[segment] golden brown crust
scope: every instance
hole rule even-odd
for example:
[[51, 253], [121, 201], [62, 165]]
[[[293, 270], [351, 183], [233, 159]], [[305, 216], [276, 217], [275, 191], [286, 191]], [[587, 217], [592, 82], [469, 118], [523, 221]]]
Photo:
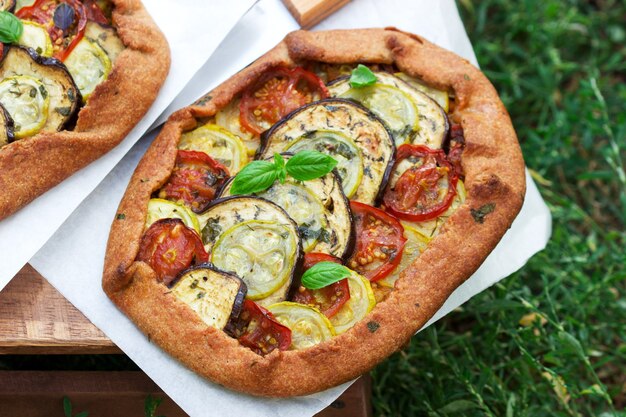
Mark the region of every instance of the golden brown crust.
[[[524, 161], [510, 119], [494, 88], [481, 72], [465, 60], [414, 35], [390, 28], [352, 31], [293, 32], [280, 44], [256, 62], [221, 85], [197, 105], [180, 110], [172, 116], [136, 170], [118, 211], [126, 216], [114, 221], [109, 239], [102, 286], [111, 299], [154, 341], [197, 373], [232, 389], [256, 395], [279, 397], [309, 394], [343, 383], [367, 371], [406, 343], [438, 310], [450, 294], [476, 270], [499, 241], [521, 208], [525, 191]], [[275, 351], [263, 358], [220, 331], [207, 327], [192, 311], [173, 297], [162, 284], [157, 283], [154, 273], [146, 264], [135, 261], [150, 195], [166, 181], [174, 164], [177, 143], [182, 131], [196, 126], [195, 117], [207, 117], [212, 115], [255, 79], [265, 68], [278, 64], [294, 65], [297, 61], [305, 59], [335, 63], [394, 63], [404, 72], [422, 78], [428, 83], [455, 92], [457, 104], [453, 118], [462, 124], [467, 144], [462, 161], [468, 193], [467, 200], [446, 223], [442, 231], [415, 262], [402, 273], [395, 290], [366, 317], [350, 330], [328, 341], [304, 350], [292, 351]], [[487, 204], [495, 204], [495, 209], [480, 221], [471, 213]]]
[[11, 214], [119, 144], [149, 109], [166, 77], [170, 66], [169, 48], [166, 40], [139, 0], [112, 0], [115, 6], [113, 13], [113, 24], [126, 48], [117, 58], [108, 79], [98, 86], [87, 103], [80, 111], [76, 126], [72, 131], [44, 133], [14, 142], [0, 149], [0, 187], [3, 191], [0, 196], [0, 220]]

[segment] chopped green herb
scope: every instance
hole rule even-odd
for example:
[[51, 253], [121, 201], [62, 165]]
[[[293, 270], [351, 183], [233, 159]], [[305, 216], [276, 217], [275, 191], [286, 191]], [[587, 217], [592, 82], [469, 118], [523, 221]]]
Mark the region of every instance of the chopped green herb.
[[367, 324], [367, 326], [368, 330], [372, 333], [376, 332], [380, 327], [380, 325], [378, 322], [374, 321], [369, 321]]
[[124, 213], [119, 213], [118, 215], [117, 213], [116, 219], [119, 220], [124, 220], [126, 217]]
[[495, 203], [489, 203], [482, 206], [478, 209], [471, 209], [471, 214], [475, 221], [480, 224], [484, 223], [484, 222], [486, 215], [493, 212], [495, 208]]

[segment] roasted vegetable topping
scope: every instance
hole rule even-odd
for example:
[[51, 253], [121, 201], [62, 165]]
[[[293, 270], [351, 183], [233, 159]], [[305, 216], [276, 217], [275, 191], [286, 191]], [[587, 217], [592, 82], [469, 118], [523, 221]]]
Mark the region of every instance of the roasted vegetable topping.
[[335, 335], [335, 331], [328, 318], [315, 308], [291, 302], [282, 302], [268, 306], [268, 310], [275, 316], [276, 320], [291, 330], [292, 341], [291, 346], [292, 349], [301, 349], [313, 346], [330, 338]]
[[243, 93], [240, 105], [240, 122], [242, 127], [253, 134], [258, 135], [280, 119], [301, 106], [328, 96], [327, 90], [323, 82], [314, 74], [299, 67], [291, 69], [278, 67], [265, 72], [254, 85]]
[[208, 261], [208, 256], [197, 233], [193, 230], [186, 227], [180, 219], [164, 219], [153, 223], [144, 234], [140, 243], [140, 248], [137, 257], [138, 261], [146, 262], [155, 272], [159, 280], [168, 286], [180, 272], [190, 267]]
[[355, 324], [366, 316], [374, 307], [376, 303], [370, 282], [363, 276], [351, 270], [351, 273], [347, 279], [350, 295], [349, 299], [330, 319], [337, 334], [340, 334], [352, 328]]
[[456, 193], [456, 185], [458, 178], [455, 171], [442, 150], [433, 150], [421, 145], [404, 145], [398, 149], [397, 160], [392, 177], [384, 196], [384, 204], [389, 212], [403, 219], [414, 221], [424, 221], [433, 219], [440, 215], [448, 209]]
[[[350, 293], [347, 279], [344, 278], [317, 289], [312, 289], [306, 288], [303, 279], [303, 285], [294, 294], [293, 301], [302, 304], [308, 305], [316, 308], [329, 318], [335, 315], [350, 298]], [[322, 253], [310, 253], [305, 255], [303, 268], [306, 274], [313, 266], [321, 262], [341, 264], [341, 260], [333, 256]], [[345, 276], [350, 275], [350, 271], [345, 268]]]
[[406, 239], [403, 235], [403, 227], [397, 219], [379, 209], [357, 202], [351, 202], [351, 207], [354, 218], [356, 231], [356, 249], [354, 254], [347, 264], [352, 269], [363, 275], [371, 281], [378, 281], [392, 272], [401, 260]]
[[272, 127], [262, 138], [263, 144], [259, 157], [266, 158], [277, 152], [289, 151], [294, 152], [313, 149], [330, 155], [338, 161], [338, 170], [344, 184], [344, 192], [353, 199], [369, 204], [374, 204], [385, 185], [390, 170], [395, 148], [392, 137], [381, 120], [365, 108], [348, 100], [336, 99], [326, 99], [301, 107]]
[[207, 124], [199, 127], [182, 135], [178, 147], [183, 150], [201, 151], [205, 153], [225, 167], [231, 175], [237, 174], [248, 161], [247, 152], [243, 144], [239, 138], [225, 129], [213, 124]]
[[196, 213], [203, 211], [207, 205], [214, 197], [216, 192], [222, 185], [229, 175], [227, 169], [203, 152], [180, 150], [178, 152], [176, 165], [168, 181], [159, 192], [158, 196], [165, 199], [182, 202], [192, 209]]
[[241, 344], [251, 349], [259, 355], [265, 355], [271, 353], [274, 349], [287, 350], [291, 346], [292, 340], [292, 334], [290, 329], [277, 321], [273, 314], [253, 301], [245, 299], [243, 309], [240, 315], [239, 320], [239, 328], [235, 331], [235, 335]]
[[66, 58], [64, 62], [75, 81], [85, 101], [86, 101], [100, 83], [106, 80], [111, 70], [111, 61], [105, 52], [97, 43], [93, 42], [86, 38], [83, 38]]
[[246, 285], [236, 276], [216, 269], [209, 265], [201, 265], [186, 271], [179, 277], [171, 289], [173, 295], [193, 309], [206, 324], [215, 328], [229, 330], [234, 329], [235, 323], [241, 312], [246, 292]]
[[14, 121], [14, 130], [16, 139], [31, 136], [42, 130], [46, 123], [48, 115], [48, 111], [50, 100], [44, 85], [38, 80], [32, 77], [26, 76], [14, 76], [3, 79], [0, 83], [0, 102], [9, 113]]

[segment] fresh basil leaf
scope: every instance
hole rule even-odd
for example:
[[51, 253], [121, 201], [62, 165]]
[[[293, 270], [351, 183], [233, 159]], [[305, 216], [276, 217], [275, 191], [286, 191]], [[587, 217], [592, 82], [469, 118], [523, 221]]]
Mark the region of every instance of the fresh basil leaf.
[[73, 23], [75, 19], [75, 13], [73, 8], [66, 3], [60, 3], [56, 8], [53, 17], [54, 25], [58, 28], [64, 31], [70, 28]]
[[286, 178], [286, 172], [285, 161], [283, 157], [279, 153], [275, 153], [274, 156], [274, 163], [278, 172], [278, 179], [282, 185], [285, 182]]
[[350, 83], [351, 87], [356, 88], [360, 88], [372, 85], [376, 83], [377, 79], [376, 75], [365, 65], [360, 64], [351, 72]]
[[304, 287], [315, 290], [325, 287], [346, 278], [350, 275], [350, 270], [344, 266], [333, 262], [323, 261], [325, 262], [319, 262], [309, 269], [302, 275], [301, 282]]
[[0, 11], [0, 42], [5, 43], [16, 43], [20, 38], [22, 34], [23, 30], [23, 25], [20, 19], [11, 13], [6, 11]]
[[297, 180], [304, 181], [318, 178], [328, 173], [337, 165], [337, 161], [330, 156], [314, 150], [299, 151], [287, 161], [286, 166], [287, 173]]
[[274, 163], [267, 161], [253, 161], [242, 169], [234, 178], [230, 192], [232, 195], [243, 194], [249, 194], [259, 192], [267, 189], [274, 183], [279, 176], [279, 172]]

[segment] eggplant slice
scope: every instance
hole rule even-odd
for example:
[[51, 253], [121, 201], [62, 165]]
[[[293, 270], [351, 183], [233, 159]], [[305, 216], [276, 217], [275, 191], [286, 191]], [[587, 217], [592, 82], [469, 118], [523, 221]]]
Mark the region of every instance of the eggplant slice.
[[[0, 63], [0, 82], [13, 77], [23, 77], [37, 80], [40, 85], [39, 91], [30, 91], [36, 96], [41, 95], [48, 103], [45, 124], [37, 131], [57, 131], [62, 130], [64, 126], [74, 115], [78, 109], [81, 102], [81, 95], [65, 65], [56, 59], [40, 57], [34, 50], [18, 46], [11, 46]], [[10, 101], [11, 94], [7, 94], [4, 98], [0, 98], [0, 102], [5, 106], [10, 107], [9, 103], [4, 100]], [[19, 132], [19, 120], [12, 114], [15, 124], [15, 132]]]
[[[360, 88], [351, 88], [348, 76], [337, 79], [327, 86], [332, 96], [356, 100], [368, 108], [387, 123], [394, 137], [397, 146], [405, 143], [422, 144], [432, 148], [441, 148], [443, 142], [447, 135], [449, 124], [447, 116], [443, 108], [433, 99], [401, 79], [387, 72], [375, 72], [377, 79], [377, 83], [371, 86]], [[411, 100], [415, 107], [410, 105]], [[414, 108], [417, 112], [413, 113]]]
[[297, 225], [280, 206], [259, 197], [243, 196], [231, 196], [214, 201], [200, 217], [201, 223], [205, 225], [202, 231], [202, 238], [213, 265], [220, 269], [233, 272], [247, 284], [249, 298], [264, 306], [286, 300], [297, 284], [294, 279], [299, 272], [302, 261], [302, 244]]
[[203, 264], [183, 271], [171, 288], [171, 292], [176, 298], [184, 303], [197, 313], [200, 318], [209, 326], [228, 331], [233, 326], [241, 311], [247, 290], [245, 283], [236, 275], [219, 270], [209, 264]]
[[262, 135], [262, 146], [257, 155], [257, 159], [265, 159], [277, 152], [296, 152], [307, 149], [316, 150], [330, 155], [338, 160], [337, 170], [342, 182], [344, 192], [348, 198], [367, 204], [375, 205], [382, 195], [393, 163], [395, 148], [393, 137], [379, 118], [361, 105], [344, 99], [324, 99], [301, 107], [285, 117]]
[[9, 114], [4, 107], [0, 103], [0, 148], [1, 148], [14, 140], [13, 120]]
[[[298, 225], [304, 252], [318, 252], [330, 254], [345, 259], [351, 255], [355, 242], [353, 222], [348, 200], [343, 192], [340, 179], [335, 170], [322, 177], [308, 181], [298, 181], [288, 177], [284, 183], [276, 182], [268, 189], [254, 195], [272, 201], [284, 209], [287, 213]], [[220, 197], [230, 196], [232, 177], [224, 186], [220, 192]], [[283, 157], [287, 160], [293, 155], [284, 153]]]

